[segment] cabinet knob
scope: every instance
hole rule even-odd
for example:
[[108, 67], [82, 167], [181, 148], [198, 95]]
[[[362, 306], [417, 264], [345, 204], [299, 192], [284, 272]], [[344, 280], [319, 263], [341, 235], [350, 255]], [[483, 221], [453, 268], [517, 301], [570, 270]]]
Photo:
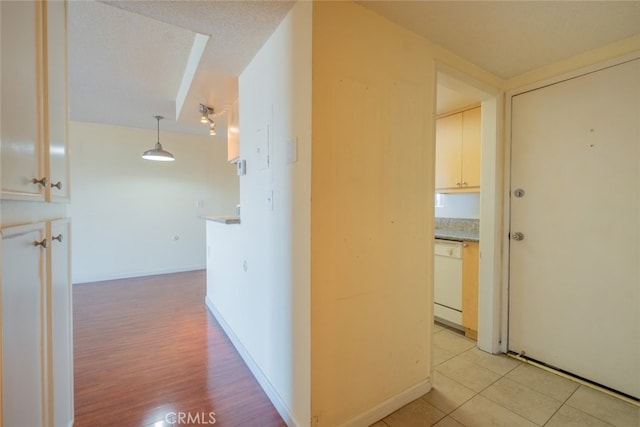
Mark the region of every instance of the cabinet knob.
[[63, 236], [64, 235], [60, 234], [57, 236], [53, 236], [51, 240], [54, 241], [52, 240], [57, 240], [58, 242], [62, 242], [63, 240]]
[[58, 188], [56, 189], [60, 190], [62, 189], [62, 185], [61, 181], [59, 181], [55, 184], [51, 183], [51, 188]]
[[34, 241], [33, 244], [35, 246], [39, 246], [43, 248], [47, 248], [47, 241], [48, 240], [44, 239], [40, 241]]
[[456, 186], [460, 186], [463, 184], [461, 182], [457, 182], [456, 185]]
[[42, 187], [46, 187], [48, 181], [46, 177], [44, 177], [40, 179], [33, 178], [32, 181], [32, 183], [36, 184], [40, 184]]
[[469, 184], [465, 181], [463, 181], [462, 184], [462, 186], [466, 186]]

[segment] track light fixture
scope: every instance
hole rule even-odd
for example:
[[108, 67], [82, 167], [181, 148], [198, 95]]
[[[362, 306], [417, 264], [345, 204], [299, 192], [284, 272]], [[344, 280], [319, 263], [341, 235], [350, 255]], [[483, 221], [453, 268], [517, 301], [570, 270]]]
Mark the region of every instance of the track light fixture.
[[200, 104], [199, 113], [200, 111], [201, 117], [201, 123], [209, 123], [210, 120], [209, 115], [213, 114], [214, 112], [213, 108]]
[[214, 114], [214, 109], [203, 104], [200, 104], [199, 109], [201, 116], [201, 123], [209, 124], [209, 134], [213, 136], [216, 135], [216, 124], [214, 120], [210, 116]]

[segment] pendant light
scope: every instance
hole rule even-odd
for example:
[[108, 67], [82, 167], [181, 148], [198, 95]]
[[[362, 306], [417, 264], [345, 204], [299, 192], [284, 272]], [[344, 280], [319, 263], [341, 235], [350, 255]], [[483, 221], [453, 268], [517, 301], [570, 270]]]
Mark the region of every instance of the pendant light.
[[165, 117], [159, 116], [153, 116], [157, 121], [157, 130], [158, 140], [154, 148], [149, 150], [145, 151], [142, 157], [144, 159], [158, 161], [174, 161], [175, 157], [169, 152], [164, 150], [161, 145], [159, 139], [159, 121]]

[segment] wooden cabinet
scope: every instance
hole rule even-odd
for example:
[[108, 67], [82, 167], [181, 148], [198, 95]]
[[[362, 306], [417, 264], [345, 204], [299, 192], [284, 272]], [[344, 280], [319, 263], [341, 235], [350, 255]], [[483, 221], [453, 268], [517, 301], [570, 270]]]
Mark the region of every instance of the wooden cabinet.
[[0, 2], [1, 11], [2, 97], [1, 144], [1, 165], [2, 199], [9, 199], [45, 201], [67, 201], [69, 196], [68, 188], [67, 145], [67, 54], [66, 31], [66, 2], [54, 1], [25, 1], [21, 2]]
[[466, 242], [463, 244], [462, 257], [462, 325], [465, 329], [465, 335], [473, 339], [477, 339], [478, 322], [478, 293], [479, 271], [479, 243], [475, 242]]
[[2, 425], [6, 427], [37, 426], [68, 427], [73, 423], [73, 365], [71, 288], [69, 269], [69, 220], [61, 220], [2, 229], [2, 271], [0, 284], [2, 307], [1, 326], [1, 374], [2, 384], [1, 403]]
[[459, 113], [440, 118], [436, 122], [436, 190], [442, 192], [468, 192], [479, 191], [480, 185], [481, 126], [481, 110], [479, 106]]

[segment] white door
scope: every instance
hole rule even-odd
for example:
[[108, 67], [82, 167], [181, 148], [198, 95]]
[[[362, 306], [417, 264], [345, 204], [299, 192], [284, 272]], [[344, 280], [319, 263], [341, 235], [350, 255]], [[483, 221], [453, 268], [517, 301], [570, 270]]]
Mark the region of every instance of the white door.
[[[633, 396], [640, 397], [640, 232], [640, 60], [635, 60], [515, 96], [512, 100], [511, 222], [509, 297], [509, 349]], [[523, 240], [513, 240], [516, 232], [523, 234]], [[524, 195], [517, 198], [515, 189], [523, 189]]]

